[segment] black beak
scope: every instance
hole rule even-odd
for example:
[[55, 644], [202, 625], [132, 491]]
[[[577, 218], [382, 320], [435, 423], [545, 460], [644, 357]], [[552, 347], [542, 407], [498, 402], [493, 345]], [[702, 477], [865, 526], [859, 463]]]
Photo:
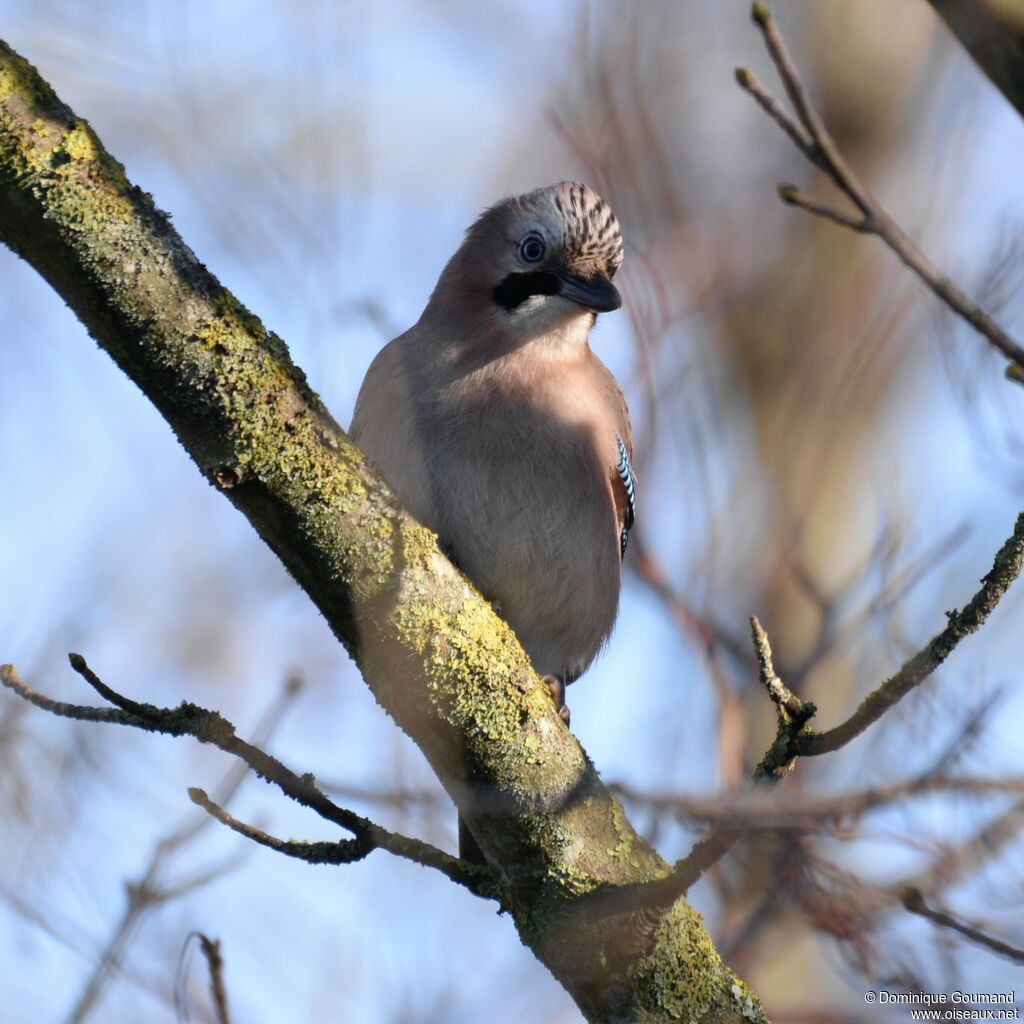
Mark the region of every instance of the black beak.
[[559, 295], [597, 313], [614, 311], [621, 307], [623, 301], [618, 291], [609, 279], [599, 274], [587, 280], [569, 275], [559, 275]]

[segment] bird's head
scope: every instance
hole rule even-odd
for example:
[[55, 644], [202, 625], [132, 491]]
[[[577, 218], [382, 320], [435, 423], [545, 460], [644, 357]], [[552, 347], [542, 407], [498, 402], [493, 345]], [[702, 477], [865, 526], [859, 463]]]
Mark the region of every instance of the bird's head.
[[440, 280], [435, 299], [443, 299], [448, 287], [457, 287], [464, 297], [494, 321], [525, 338], [563, 329], [576, 322], [588, 330], [598, 313], [619, 309], [622, 300], [611, 280], [622, 262], [623, 248], [618, 222], [608, 203], [582, 183], [564, 182], [504, 200], [487, 210], [468, 231], [465, 241]]

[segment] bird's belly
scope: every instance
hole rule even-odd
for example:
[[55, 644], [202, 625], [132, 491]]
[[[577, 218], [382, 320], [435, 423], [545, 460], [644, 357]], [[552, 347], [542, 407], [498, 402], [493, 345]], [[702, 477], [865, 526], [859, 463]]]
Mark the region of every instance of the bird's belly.
[[545, 433], [542, 429], [526, 437], [493, 423], [480, 425], [463, 439], [449, 436], [431, 463], [437, 526], [443, 542], [451, 547], [455, 560], [515, 630], [537, 671], [575, 678], [587, 667], [610, 633], [616, 614], [620, 584], [618, 533], [609, 482], [586, 431]]

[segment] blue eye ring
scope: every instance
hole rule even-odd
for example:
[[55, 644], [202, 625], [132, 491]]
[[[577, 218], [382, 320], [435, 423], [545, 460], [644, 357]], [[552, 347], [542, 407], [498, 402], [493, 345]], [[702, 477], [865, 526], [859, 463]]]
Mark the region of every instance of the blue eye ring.
[[535, 233], [531, 233], [524, 238], [520, 244], [519, 249], [519, 254], [522, 260], [527, 263], [536, 263], [543, 259], [546, 253], [546, 246], [542, 237]]

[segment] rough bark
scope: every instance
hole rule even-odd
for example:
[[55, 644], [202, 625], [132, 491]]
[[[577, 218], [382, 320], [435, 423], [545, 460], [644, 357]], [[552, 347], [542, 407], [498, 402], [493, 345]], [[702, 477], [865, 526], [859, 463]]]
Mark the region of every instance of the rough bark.
[[[160, 410], [205, 477], [245, 515], [315, 603], [358, 666], [376, 699], [421, 748], [466, 818], [497, 875], [520, 936], [572, 995], [589, 1021], [766, 1021], [755, 999], [721, 961], [696, 912], [681, 898], [667, 907], [643, 899], [646, 887], [669, 873], [663, 860], [637, 835], [575, 738], [564, 728], [511, 631], [439, 551], [433, 535], [413, 521], [326, 411], [283, 345], [204, 268], [146, 194], [131, 185], [86, 123], [65, 106], [26, 61], [0, 42], [0, 239], [35, 267], [67, 302], [99, 343]], [[614, 898], [626, 887], [633, 899]]]
[[984, 72], [1024, 118], [1024, 0], [930, 0], [931, 4]]

